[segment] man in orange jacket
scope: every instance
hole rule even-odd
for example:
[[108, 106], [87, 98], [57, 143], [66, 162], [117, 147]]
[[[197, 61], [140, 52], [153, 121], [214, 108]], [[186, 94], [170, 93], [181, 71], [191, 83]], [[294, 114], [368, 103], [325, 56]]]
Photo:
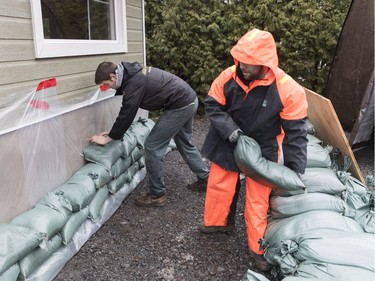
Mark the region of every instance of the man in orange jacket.
[[[240, 171], [236, 164], [234, 157], [234, 148], [240, 135], [244, 134], [256, 140], [260, 145], [263, 157], [270, 161], [282, 163], [294, 171], [299, 175], [304, 174], [306, 165], [307, 129], [306, 123], [307, 109], [307, 103], [304, 89], [282, 70], [278, 66], [278, 59], [275, 41], [270, 32], [252, 29], [243, 36], [231, 50], [231, 54], [234, 60], [234, 65], [224, 70], [214, 81], [204, 102], [206, 114], [211, 123], [202, 151], [203, 155], [211, 161], [211, 166], [208, 180], [204, 211], [204, 223], [200, 226], [200, 230], [205, 233], [224, 232], [232, 231], [234, 227], [234, 215], [239, 185], [239, 177]], [[259, 241], [264, 235], [267, 224], [267, 216], [271, 189], [246, 176], [246, 193], [245, 216], [248, 244], [257, 268], [262, 271], [268, 271], [271, 267], [263, 256], [264, 251], [259, 248]]]

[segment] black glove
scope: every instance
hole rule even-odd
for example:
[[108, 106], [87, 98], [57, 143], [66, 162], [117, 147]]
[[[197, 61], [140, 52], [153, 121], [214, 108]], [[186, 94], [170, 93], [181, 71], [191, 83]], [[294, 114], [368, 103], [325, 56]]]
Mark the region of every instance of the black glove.
[[235, 143], [238, 141], [238, 140], [241, 134], [242, 135], [243, 135], [243, 131], [240, 129], [236, 129], [236, 130], [232, 132], [228, 139], [230, 141], [228, 142]]

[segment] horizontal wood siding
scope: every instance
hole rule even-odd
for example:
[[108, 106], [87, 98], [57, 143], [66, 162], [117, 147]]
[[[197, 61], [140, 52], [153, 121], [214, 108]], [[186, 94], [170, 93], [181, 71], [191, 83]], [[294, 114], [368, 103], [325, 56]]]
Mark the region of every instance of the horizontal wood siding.
[[19, 92], [35, 88], [39, 82], [49, 78], [55, 77], [57, 80], [57, 88], [59, 96], [63, 98], [86, 93], [98, 87], [94, 84], [94, 73], [96, 68], [99, 63], [105, 60], [109, 60], [118, 63], [122, 61], [136, 61], [143, 62], [144, 54], [142, 5], [140, 0], [126, 0], [128, 53], [111, 54], [88, 56], [42, 59], [35, 59], [30, 0], [18, 0], [16, 1], [1, 1], [0, 6], [0, 107], [1, 105], [1, 98]]

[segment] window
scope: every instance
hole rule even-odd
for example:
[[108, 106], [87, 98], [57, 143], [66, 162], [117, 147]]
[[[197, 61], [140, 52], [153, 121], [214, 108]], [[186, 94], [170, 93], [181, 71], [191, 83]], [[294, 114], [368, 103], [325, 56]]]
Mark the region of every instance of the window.
[[127, 51], [126, 29], [125, 6], [125, 0], [31, 0], [34, 37], [34, 41], [36, 58], [45, 58], [70, 56], [89, 55], [111, 53], [122, 53]]

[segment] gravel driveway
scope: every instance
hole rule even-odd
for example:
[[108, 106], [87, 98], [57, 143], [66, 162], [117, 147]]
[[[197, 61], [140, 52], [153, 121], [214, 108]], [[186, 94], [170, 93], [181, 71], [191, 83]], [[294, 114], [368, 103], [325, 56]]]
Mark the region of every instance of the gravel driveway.
[[[220, 234], [205, 235], [198, 232], [197, 225], [202, 222], [204, 201], [205, 194], [190, 191], [184, 186], [195, 179], [194, 174], [190, 171], [177, 151], [172, 151], [166, 155], [166, 179], [168, 202], [166, 206], [149, 208], [139, 207], [134, 204], [134, 198], [146, 190], [146, 177], [138, 186], [122, 203], [118, 210], [114, 214], [84, 245], [81, 249], [65, 266], [56, 277], [55, 281], [101, 280], [144, 281], [168, 280], [191, 281], [213, 281], [220, 280], [224, 281], [241, 280], [248, 269], [256, 271], [248, 251], [243, 214], [244, 200], [244, 188], [241, 189], [236, 218], [236, 230], [231, 234]], [[365, 150], [359, 150], [356, 154], [360, 167], [364, 172], [364, 176], [374, 171], [373, 159], [374, 155], [373, 145]], [[196, 117], [192, 142], [201, 148], [209, 125], [208, 121], [202, 117]], [[271, 281], [278, 280], [269, 273], [266, 277]]]

